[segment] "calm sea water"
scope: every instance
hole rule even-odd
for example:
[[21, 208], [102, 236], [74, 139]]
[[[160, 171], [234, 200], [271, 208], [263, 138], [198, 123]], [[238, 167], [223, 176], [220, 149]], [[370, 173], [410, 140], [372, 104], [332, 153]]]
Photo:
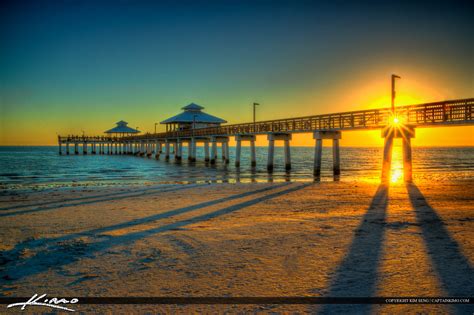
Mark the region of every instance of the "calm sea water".
[[[283, 148], [277, 146], [275, 154], [275, 169], [272, 175], [268, 175], [266, 169], [267, 147], [257, 147], [257, 167], [254, 171], [250, 166], [248, 147], [242, 147], [241, 169], [237, 170], [234, 165], [234, 148], [230, 148], [231, 162], [226, 167], [220, 159], [215, 167], [206, 166], [204, 162], [204, 153], [201, 147], [197, 149], [198, 163], [188, 164], [186, 148], [183, 148], [183, 161], [180, 163], [164, 161], [163, 157], [159, 160], [123, 155], [80, 155], [58, 156], [57, 147], [0, 147], [0, 189], [16, 189], [87, 185], [111, 185], [151, 183], [225, 182], [278, 181], [313, 181], [312, 174], [314, 149], [310, 147], [291, 147], [292, 169], [288, 174], [284, 169]], [[474, 178], [474, 147], [440, 148], [413, 148], [414, 180], [461, 180]], [[380, 174], [382, 155], [382, 148], [359, 148], [341, 147], [341, 181], [378, 181]], [[321, 181], [333, 180], [331, 168], [332, 162], [331, 148], [324, 148]], [[395, 146], [393, 160], [393, 175], [401, 175], [401, 149]]]

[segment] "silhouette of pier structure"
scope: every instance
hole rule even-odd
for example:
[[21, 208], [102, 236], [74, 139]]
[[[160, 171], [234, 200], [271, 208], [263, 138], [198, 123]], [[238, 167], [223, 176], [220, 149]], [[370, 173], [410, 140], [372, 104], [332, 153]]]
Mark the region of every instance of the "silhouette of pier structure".
[[166, 132], [139, 135], [133, 134], [124, 134], [117, 136], [58, 136], [59, 154], [63, 154], [63, 144], [66, 154], [70, 154], [70, 145], [74, 145], [74, 153], [78, 154], [81, 145], [83, 154], [88, 154], [88, 145], [92, 154], [126, 154], [159, 158], [164, 155], [166, 162], [173, 158], [179, 162], [183, 157], [183, 144], [188, 146], [188, 161], [196, 162], [196, 147], [198, 143], [204, 144], [205, 164], [217, 164], [217, 145], [221, 144], [222, 160], [226, 164], [230, 163], [229, 146], [229, 137], [235, 137], [236, 144], [235, 157], [235, 167], [240, 167], [242, 141], [250, 142], [251, 167], [256, 167], [256, 156], [255, 143], [257, 135], [267, 135], [268, 143], [267, 171], [272, 172], [274, 167], [274, 151], [275, 141], [284, 141], [285, 170], [291, 170], [290, 142], [294, 133], [312, 133], [315, 140], [314, 176], [319, 179], [321, 172], [322, 150], [323, 139], [332, 141], [333, 163], [333, 174], [337, 177], [340, 173], [340, 154], [339, 141], [342, 137], [342, 131], [380, 129], [384, 142], [382, 173], [382, 181], [387, 181], [390, 177], [390, 172], [393, 142], [397, 137], [402, 139], [404, 178], [409, 183], [412, 179], [412, 169], [411, 138], [415, 137], [415, 128], [461, 126], [474, 124], [473, 112], [474, 98], [469, 98], [397, 107], [393, 112], [391, 108], [385, 108], [317, 115], [237, 124], [217, 125], [209, 127], [197, 126], [194, 121], [191, 128], [181, 128], [177, 125]]

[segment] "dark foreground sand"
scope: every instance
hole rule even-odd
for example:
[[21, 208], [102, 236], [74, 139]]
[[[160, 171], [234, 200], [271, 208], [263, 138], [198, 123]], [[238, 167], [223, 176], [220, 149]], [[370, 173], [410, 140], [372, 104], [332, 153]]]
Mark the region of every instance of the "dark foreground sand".
[[[409, 185], [395, 184], [388, 189], [375, 183], [304, 183], [177, 185], [63, 190], [21, 194], [3, 193], [0, 197], [0, 294], [4, 296], [30, 296], [34, 293], [63, 296], [474, 296], [474, 194], [473, 181]], [[360, 305], [356, 306], [280, 305], [201, 305], [179, 306], [76, 305], [75, 310], [117, 314], [144, 313], [223, 313], [253, 312], [366, 313], [474, 313], [471, 306], [422, 305]], [[29, 312], [49, 311], [38, 307], [30, 307]], [[0, 313], [8, 312], [3, 304]]]

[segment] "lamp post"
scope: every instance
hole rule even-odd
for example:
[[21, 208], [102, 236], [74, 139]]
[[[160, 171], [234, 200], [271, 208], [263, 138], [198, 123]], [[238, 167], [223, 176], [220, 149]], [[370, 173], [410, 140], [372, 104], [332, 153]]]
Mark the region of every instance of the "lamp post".
[[254, 132], [256, 132], [256, 106], [261, 105], [258, 103], [254, 102], [253, 105], [253, 120], [254, 128]]
[[156, 130], [158, 122], [157, 124], [155, 121], [154, 128], [154, 132], [156, 135]]
[[391, 76], [391, 110], [393, 115], [395, 111], [395, 99], [396, 95], [395, 86], [395, 80], [397, 79], [401, 79], [401, 77], [397, 75], [393, 74]]
[[193, 119], [192, 132], [193, 138], [195, 134], [194, 128], [195, 130], [196, 116], [198, 115], [193, 115]]

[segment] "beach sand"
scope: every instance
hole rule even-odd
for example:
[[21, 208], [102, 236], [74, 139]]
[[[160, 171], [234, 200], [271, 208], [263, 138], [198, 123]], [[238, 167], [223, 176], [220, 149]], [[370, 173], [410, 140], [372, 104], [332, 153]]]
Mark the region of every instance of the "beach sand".
[[[388, 188], [377, 183], [337, 182], [173, 185], [47, 190], [30, 194], [5, 192], [0, 197], [0, 279], [2, 296], [29, 296], [46, 293], [50, 296], [142, 296], [333, 296], [474, 296], [474, 290], [474, 185], [474, 181], [447, 181], [438, 183], [394, 184]], [[280, 312], [321, 313], [354, 312], [417, 313], [473, 312], [472, 306], [425, 305], [166, 305], [74, 305], [74, 309], [85, 312], [120, 313], [163, 313]], [[40, 307], [29, 307], [30, 312], [49, 311]]]

